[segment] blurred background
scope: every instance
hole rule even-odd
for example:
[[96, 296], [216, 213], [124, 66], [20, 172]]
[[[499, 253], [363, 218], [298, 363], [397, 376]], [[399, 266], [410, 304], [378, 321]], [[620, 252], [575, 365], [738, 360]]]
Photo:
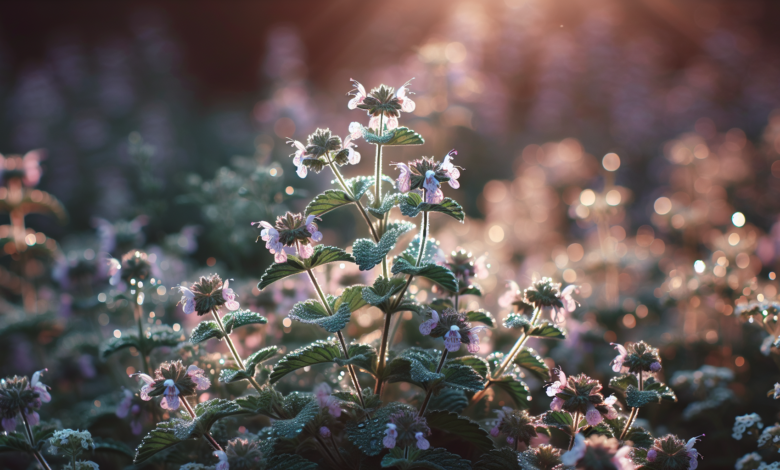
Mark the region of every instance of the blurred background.
[[[416, 110], [400, 121], [424, 136], [426, 145], [388, 150], [385, 161], [406, 161], [423, 155], [441, 157], [455, 147], [462, 170], [461, 189], [444, 191], [463, 205], [469, 217], [464, 225], [434, 219], [434, 233], [447, 253], [461, 245], [490, 263], [489, 276], [479, 281], [487, 294], [479, 304], [501, 318], [510, 310], [498, 302], [509, 280], [523, 288], [540, 275], [580, 285], [582, 307], [568, 323], [570, 339], [558, 346], [534, 345], [548, 360], [608, 381], [611, 343], [646, 339], [661, 348], [665, 373], [681, 401], [652, 410], [648, 418], [657, 436], [671, 430], [686, 439], [706, 431], [709, 437], [701, 446], [705, 468], [729, 467], [745, 451], [730, 436], [734, 415], [757, 411], [771, 424], [778, 411], [766, 394], [779, 375], [765, 334], [757, 326], [739, 327], [735, 308], [750, 301], [775, 301], [780, 237], [780, 113], [780, 36], [776, 25], [780, 4], [774, 1], [656, 0], [619, 1], [463, 0], [359, 2], [341, 0], [270, 2], [0, 2], [0, 151], [6, 155], [44, 149], [39, 190], [58, 199], [66, 211], [26, 216], [26, 243], [37, 255], [20, 259], [9, 225], [0, 225], [5, 255], [0, 261], [0, 310], [5, 314], [3, 356], [27, 359], [0, 364], [2, 374], [31, 373], [55, 350], [78, 359], [83, 377], [54, 373], [74, 403], [114, 392], [117, 384], [94, 385], [109, 366], [96, 357], [101, 337], [116, 336], [122, 303], [112, 303], [98, 264], [102, 252], [118, 257], [131, 248], [143, 248], [155, 257], [167, 289], [214, 269], [237, 280], [239, 294], [271, 318], [265, 338], [247, 338], [249, 348], [280, 339], [291, 348], [313, 339], [316, 332], [283, 319], [293, 302], [309, 295], [291, 281], [270, 295], [253, 287], [271, 259], [249, 224], [291, 210], [301, 211], [312, 197], [329, 186], [329, 176], [296, 177], [287, 138], [302, 140], [320, 126], [345, 137], [350, 121], [368, 122], [366, 115], [346, 108], [352, 77], [370, 89], [382, 83], [397, 87], [411, 78]], [[365, 232], [356, 212], [331, 212], [321, 224], [327, 245], [345, 246]], [[177, 333], [187, 322], [164, 287], [153, 301], [151, 323], [171, 324]], [[370, 308], [350, 326], [349, 337], [371, 337], [382, 319]], [[18, 327], [24, 312], [54, 312], [45, 330]], [[348, 176], [371, 173], [373, 148], [361, 143], [362, 163], [344, 169]], [[94, 326], [95, 339], [67, 339], [80, 315]], [[358, 271], [329, 275], [333, 288], [364, 280]], [[505, 348], [512, 339], [498, 329], [482, 352]], [[398, 340], [415, 342], [416, 320], [401, 328]], [[421, 303], [437, 291], [414, 291]], [[29, 282], [35, 294], [24, 296]]]

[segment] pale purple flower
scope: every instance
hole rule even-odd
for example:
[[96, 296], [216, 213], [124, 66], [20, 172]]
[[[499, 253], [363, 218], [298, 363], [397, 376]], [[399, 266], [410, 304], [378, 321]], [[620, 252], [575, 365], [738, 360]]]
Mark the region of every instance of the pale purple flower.
[[210, 379], [206, 377], [204, 369], [201, 369], [194, 365], [190, 365], [187, 370], [187, 373], [192, 380], [196, 383], [196, 390], [205, 390], [209, 388], [211, 384]]
[[654, 462], [657, 456], [657, 451], [654, 449], [652, 449], [647, 452], [646, 460], [650, 462]]
[[562, 307], [553, 308], [554, 322], [559, 323], [565, 320], [566, 313], [570, 313], [574, 311], [578, 304], [572, 297], [572, 293], [579, 293], [579, 286], [573, 285], [569, 285], [561, 291], [560, 298], [562, 303]]
[[480, 348], [480, 340], [478, 334], [481, 331], [487, 328], [486, 326], [477, 326], [471, 328], [467, 334], [469, 342], [468, 341], [467, 349], [470, 353], [475, 354], [479, 352]]
[[632, 449], [630, 446], [624, 446], [618, 450], [615, 455], [611, 460], [611, 461], [617, 470], [634, 470], [635, 466], [630, 457], [630, 453]]
[[383, 445], [387, 448], [391, 449], [395, 447], [398, 434], [396, 425], [392, 423], [387, 423], [387, 428], [385, 432], [385, 436], [383, 439]]
[[44, 369], [34, 373], [31, 379], [30, 385], [33, 391], [38, 393], [38, 398], [41, 402], [46, 403], [51, 402], [51, 397], [48, 386], [40, 382], [40, 378], [43, 372], [49, 369]]
[[660, 363], [661, 362], [653, 362], [650, 366], [650, 370], [653, 372], [658, 372], [660, 371], [662, 367]]
[[141, 388], [140, 393], [140, 398], [145, 401], [150, 401], [152, 397], [147, 394], [152, 390], [152, 385], [156, 382], [153, 378], [146, 374], [138, 373], [130, 376], [136, 376], [144, 381], [145, 385]]
[[425, 437], [422, 432], [418, 432], [414, 435], [417, 440], [417, 447], [421, 450], [426, 450], [430, 448], [430, 444], [429, 442]]
[[449, 331], [444, 335], [444, 339], [445, 347], [449, 352], [456, 352], [460, 349], [461, 341], [461, 335], [459, 331], [459, 327], [456, 325], [452, 325]]
[[396, 98], [401, 106], [401, 111], [409, 113], [413, 112], [416, 108], [416, 104], [406, 95], [411, 93], [408, 88], [412, 80], [410, 80], [396, 90]]
[[348, 150], [347, 159], [350, 164], [354, 165], [360, 162], [361, 157], [360, 153], [355, 150], [356, 145], [353, 140], [352, 134], [344, 140], [343, 144], [343, 148]]
[[128, 416], [130, 410], [132, 405], [133, 393], [127, 389], [123, 389], [124, 396], [121, 402], [117, 406], [115, 412], [116, 416], [120, 418], [124, 418]]
[[358, 122], [351, 122], [348, 128], [349, 133], [352, 140], [356, 140], [362, 137], [363, 133], [363, 126]]
[[702, 435], [692, 438], [687, 442], [685, 447], [689, 458], [689, 470], [695, 470], [698, 466], [698, 451], [693, 447], [700, 437], [704, 437], [706, 435], [702, 433]]
[[579, 433], [575, 435], [575, 441], [574, 445], [571, 450], [568, 451], [561, 456], [561, 461], [564, 466], [574, 467], [579, 460], [584, 456], [587, 449], [587, 444], [583, 435]]
[[493, 437], [498, 437], [498, 436], [500, 432], [498, 424], [497, 423], [490, 431], [490, 435]]
[[444, 198], [442, 190], [441, 190], [439, 181], [435, 177], [435, 172], [431, 170], [427, 170], [425, 176], [423, 186], [426, 191], [425, 198], [425, 202], [431, 204], [438, 204], [442, 202]]
[[561, 411], [564, 403], [564, 400], [558, 397], [555, 397], [552, 401], [550, 405], [550, 409], [553, 411]]
[[448, 182], [450, 186], [454, 189], [460, 188], [459, 182], [457, 180], [460, 176], [459, 170], [451, 161], [453, 155], [458, 155], [457, 151], [453, 149], [446, 155], [441, 165], [440, 169], [445, 172], [450, 179]]
[[586, 413], [585, 418], [590, 426], [595, 426], [601, 422], [603, 418], [600, 412], [592, 405], [590, 405], [588, 410]]
[[411, 190], [411, 170], [406, 164], [402, 163], [393, 163], [400, 172], [397, 182], [396, 186], [399, 191], [405, 193]]
[[507, 436], [506, 441], [510, 446], [514, 446], [516, 442], [516, 440], [511, 436]]
[[215, 470], [229, 470], [230, 466], [229, 467], [228, 457], [224, 451], [214, 451], [213, 454], [214, 457], [218, 458], [219, 461], [215, 467]]
[[439, 317], [438, 313], [434, 310], [431, 310], [431, 314], [432, 318], [427, 320], [420, 324], [419, 329], [420, 333], [424, 335], [430, 335], [431, 331], [438, 325]]
[[614, 406], [617, 401], [617, 397], [614, 395], [610, 395], [612, 396], [607, 397], [604, 401], [608, 408], [608, 412], [606, 415], [607, 419], [613, 420], [618, 418], [618, 412]]
[[306, 147], [299, 141], [290, 139], [288, 143], [292, 146], [296, 148], [294, 155], [293, 162], [297, 168], [296, 172], [300, 178], [305, 178], [307, 175], [307, 168], [304, 163], [307, 155]]
[[161, 403], [161, 407], [172, 411], [178, 409], [180, 404], [179, 394], [180, 392], [176, 386], [174, 380], [170, 379], [164, 380], [165, 389]]
[[349, 93], [353, 95], [353, 97], [348, 103], [348, 109], [356, 109], [359, 104], [363, 103], [363, 102], [367, 95], [365, 89], [362, 84], [357, 81], [353, 79], [349, 79], [353, 82], [354, 89]]
[[310, 239], [315, 242], [320, 242], [323, 237], [322, 233], [318, 230], [318, 226], [314, 223], [314, 219], [320, 219], [314, 215], [309, 215], [306, 220], [306, 227], [311, 235]]
[[557, 370], [557, 380], [547, 385], [546, 393], [548, 397], [552, 397], [557, 395], [559, 393], [565, 388], [567, 383], [567, 379], [565, 373], [561, 369], [557, 368], [553, 372], [554, 375]]
[[325, 438], [327, 438], [331, 437], [331, 432], [329, 428], [325, 426], [322, 426], [319, 431], [321, 436]]
[[262, 227], [260, 238], [264, 241], [266, 241], [266, 247], [274, 256], [275, 263], [283, 263], [287, 261], [287, 254], [284, 249], [284, 245], [280, 242], [278, 230], [271, 224], [265, 221], [258, 222], [254, 222], [250, 225], [258, 225], [258, 227]]
[[314, 390], [315, 397], [321, 409], [322, 408], [327, 408], [333, 417], [340, 417], [342, 412], [337, 398], [331, 396], [332, 389], [328, 384], [323, 382], [317, 386]]
[[178, 288], [182, 294], [181, 299], [179, 303], [182, 304], [183, 312], [186, 314], [190, 314], [195, 312], [195, 306], [196, 306], [193, 292], [187, 288], [182, 286], [178, 286]]
[[26, 418], [29, 425], [31, 426], [35, 426], [39, 424], [40, 422], [40, 417], [38, 413], [37, 412], [30, 409], [24, 409], [23, 412]]
[[5, 431], [9, 433], [13, 432], [16, 429], [17, 423], [15, 416], [10, 418], [3, 418], [2, 421], [2, 426]]
[[[222, 296], [225, 301], [225, 305], [229, 310], [234, 311], [240, 309], [239, 303], [235, 299], [236, 295], [231, 287], [229, 289], [229, 280], [226, 280], [223, 286], [222, 291]], [[193, 365], [189, 367], [194, 367]]]
[[614, 346], [619, 353], [617, 357], [611, 362], [613, 372], [620, 372], [623, 366], [623, 364], [628, 354], [626, 349], [620, 344], [616, 343], [610, 343], [610, 345]]

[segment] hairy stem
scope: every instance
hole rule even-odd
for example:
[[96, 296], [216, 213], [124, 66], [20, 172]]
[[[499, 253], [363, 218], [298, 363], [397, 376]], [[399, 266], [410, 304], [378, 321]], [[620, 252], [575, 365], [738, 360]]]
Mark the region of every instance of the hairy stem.
[[[335, 315], [312, 270], [307, 268], [307, 272], [314, 287], [317, 293], [321, 303], [328, 313], [329, 316]], [[365, 407], [364, 401], [357, 375], [353, 365], [348, 365], [347, 367], [356, 392], [362, 406]], [[341, 331], [337, 331], [337, 335], [342, 349], [343, 354], [346, 359], [350, 358], [346, 342]]]
[[[212, 314], [223, 333], [226, 342], [236, 363], [241, 370], [246, 370], [245, 366], [228, 332], [227, 332], [219, 315], [217, 309], [212, 309]], [[260, 393], [261, 391], [261, 387], [254, 377], [249, 377], [249, 381], [254, 388]]]
[[[418, 415], [419, 417], [423, 416], [426, 410], [430, 400], [432, 396], [432, 388], [427, 391], [426, 396], [420, 408]], [[436, 370], [436, 374], [440, 373], [448, 355], [448, 351], [445, 347], [442, 352], [441, 358]]]
[[[624, 440], [629, 430], [632, 426], [638, 415], [639, 408], [632, 408], [631, 412], [624, 428], [620, 435], [620, 440]], [[643, 391], [643, 370], [639, 370], [638, 387], [640, 391]]]
[[343, 191], [347, 193], [352, 199], [354, 199], [361, 215], [365, 221], [368, 227], [372, 237], [377, 244], [380, 239], [376, 230], [361, 202], [354, 195], [348, 186], [336, 164], [328, 156], [329, 166], [336, 177]]
[[[216, 440], [212, 437], [208, 431], [204, 432], [204, 436], [213, 448], [217, 451], [223, 451], [222, 447], [218, 444]], [[193, 409], [189, 403], [186, 397], [181, 397], [180, 401], [183, 405], [194, 421], [196, 415]]]
[[51, 468], [41, 453], [37, 449], [37, 448], [33, 433], [26, 416], [23, 411], [20, 414], [22, 418], [24, 424], [25, 432], [27, 438], [32, 449], [32, 452], [35, 458], [41, 466], [43, 468], [46, 470], [51, 470]]
[[573, 431], [568, 448], [568, 451], [572, 449], [575, 441], [575, 437], [578, 432], [579, 423], [580, 419], [580, 414], [579, 412], [575, 412], [573, 416]]

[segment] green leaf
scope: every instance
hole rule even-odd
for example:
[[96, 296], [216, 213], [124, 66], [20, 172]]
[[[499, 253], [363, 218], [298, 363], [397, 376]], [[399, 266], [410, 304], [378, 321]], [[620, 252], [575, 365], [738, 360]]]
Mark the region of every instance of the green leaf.
[[495, 320], [491, 313], [481, 309], [476, 311], [470, 311], [466, 313], [467, 320], [471, 322], [479, 322], [484, 324], [491, 328], [495, 327]]
[[430, 411], [425, 416], [426, 422], [431, 428], [438, 429], [462, 438], [483, 451], [487, 451], [493, 449], [494, 445], [487, 432], [480, 427], [479, 424], [465, 417], [461, 417], [456, 413], [445, 411]]
[[[507, 447], [505, 447], [498, 449], [494, 449], [482, 455], [473, 466], [473, 470], [523, 470], [523, 468], [519, 462], [520, 453]], [[528, 469], [533, 468], [529, 466]]]
[[223, 418], [236, 415], [246, 414], [247, 410], [240, 407], [237, 402], [219, 398], [200, 403], [194, 408], [196, 417], [190, 421], [177, 420], [177, 424], [174, 428], [174, 433], [178, 439], [182, 440], [200, 438], [209, 431], [215, 422]]
[[224, 326], [227, 332], [231, 333], [233, 329], [252, 324], [267, 324], [267, 319], [260, 314], [244, 309], [233, 312], [229, 312], [222, 318]]
[[295, 255], [288, 255], [286, 263], [275, 263], [270, 266], [261, 277], [257, 287], [261, 290], [277, 281], [327, 263], [338, 262], [356, 262], [350, 254], [339, 248], [322, 245], [318, 245], [314, 247], [314, 252], [310, 258], [303, 260]]
[[668, 386], [662, 382], [658, 382], [655, 378], [651, 376], [644, 381], [644, 390], [649, 391], [655, 391], [660, 395], [661, 399], [665, 401], [676, 402], [677, 398], [673, 390]]
[[9, 452], [20, 452], [32, 454], [33, 448], [28, 444], [27, 439], [23, 434], [16, 432], [11, 432], [13, 433], [0, 434], [0, 453]]
[[219, 376], [218, 381], [224, 383], [231, 383], [236, 382], [242, 380], [246, 380], [250, 379], [254, 375], [250, 375], [246, 370], [227, 368], [223, 368], [220, 372]]
[[505, 319], [503, 323], [503, 327], [510, 329], [519, 329], [525, 331], [531, 326], [530, 320], [526, 315], [515, 313], [510, 313]]
[[319, 414], [320, 410], [319, 404], [315, 400], [311, 399], [300, 412], [297, 413], [294, 418], [278, 420], [274, 421], [272, 425], [272, 434], [277, 437], [289, 439], [295, 438], [302, 432], [303, 428]]
[[544, 322], [533, 327], [528, 333], [529, 336], [534, 337], [539, 337], [553, 339], [565, 339], [565, 332], [559, 327], [548, 322]]
[[[365, 194], [368, 189], [374, 185], [374, 180], [373, 176], [358, 176], [353, 178], [347, 179], [345, 182], [350, 189], [355, 198], [355, 199], [359, 199]], [[383, 181], [384, 179], [387, 177], [383, 177]], [[332, 182], [336, 184], [336, 181]]]
[[197, 327], [191, 332], [190, 342], [194, 344], [198, 344], [212, 338], [221, 339], [224, 337], [224, 333], [215, 321], [207, 320], [209, 321], [203, 321], [197, 325]]
[[371, 287], [364, 287], [361, 294], [363, 299], [370, 305], [379, 307], [384, 311], [390, 308], [389, 303], [390, 298], [401, 290], [406, 283], [405, 279], [399, 277], [391, 278], [387, 278], [379, 276]]
[[394, 207], [403, 199], [403, 194], [393, 193], [389, 193], [384, 196], [381, 203], [378, 207], [370, 206], [366, 208], [369, 213], [373, 216], [378, 219], [383, 219], [386, 213], [390, 211]]
[[466, 391], [476, 392], [484, 389], [484, 379], [475, 369], [468, 365], [453, 363], [446, 364], [441, 372], [445, 375], [443, 383], [453, 388], [460, 389]]
[[482, 296], [483, 294], [482, 288], [480, 286], [472, 284], [473, 285], [464, 286], [462, 282], [459, 283], [460, 289], [460, 295], [469, 295]]
[[334, 358], [334, 362], [342, 366], [352, 365], [360, 368], [376, 376], [377, 362], [378, 356], [374, 347], [366, 344], [354, 343], [348, 346], [349, 359], [345, 359], [340, 357]]
[[610, 388], [618, 390], [624, 393], [629, 386], [637, 387], [638, 383], [637, 378], [634, 374], [627, 373], [612, 378], [609, 383]]
[[360, 285], [356, 285], [345, 288], [341, 295], [336, 298], [332, 306], [334, 310], [338, 310], [343, 303], [347, 303], [350, 312], [354, 312], [361, 308], [367, 304], [362, 295], [363, 289], [367, 286]]
[[241, 408], [248, 411], [253, 414], [260, 414], [274, 418], [279, 418], [275, 413], [275, 406], [283, 402], [283, 396], [271, 386], [267, 386], [262, 388], [258, 395], [247, 395], [236, 399], [236, 401]]
[[135, 464], [139, 464], [147, 460], [157, 454], [183, 441], [175, 435], [174, 431], [177, 421], [172, 421], [159, 422], [155, 429], [148, 434], [143, 438], [141, 443], [136, 450], [134, 461]]
[[530, 392], [526, 384], [521, 381], [515, 380], [515, 378], [510, 375], [504, 375], [499, 379], [490, 381], [496, 387], [507, 392], [516, 404], [518, 408], [527, 409], [531, 406], [529, 400]]
[[548, 411], [542, 415], [542, 422], [546, 425], [555, 427], [561, 429], [570, 429], [573, 424], [573, 420], [572, 415], [566, 412], [560, 411]]
[[468, 366], [474, 369], [483, 379], [487, 378], [489, 367], [488, 362], [484, 359], [477, 356], [470, 355], [468, 356], [463, 356], [456, 358], [448, 360], [447, 364], [460, 364]]
[[441, 352], [434, 349], [425, 350], [421, 348], [413, 347], [405, 350], [389, 361], [384, 371], [385, 378], [391, 383], [398, 382], [409, 382], [427, 390], [430, 386], [439, 385], [445, 374], [435, 372], [437, 366], [441, 356]]
[[[443, 259], [443, 253], [440, 247], [440, 242], [431, 237], [427, 237], [425, 247], [425, 251], [420, 262], [423, 264], [427, 264], [431, 263], [436, 264], [439, 258]], [[411, 241], [404, 252], [398, 257], [405, 259], [410, 265], [415, 265], [421, 247], [420, 236], [418, 233]]]
[[135, 451], [125, 443], [111, 439], [106, 439], [94, 438], [95, 449], [93, 450], [100, 452], [107, 452], [120, 454], [131, 459], [135, 456]]
[[519, 352], [515, 358], [514, 363], [519, 366], [525, 369], [540, 380], [545, 381], [549, 380], [549, 368], [541, 357], [536, 352], [536, 351], [530, 348], [525, 348]]
[[436, 410], [443, 411], [450, 411], [456, 413], [461, 413], [469, 404], [469, 400], [466, 396], [465, 391], [446, 387], [439, 394], [432, 397], [427, 408], [432, 411]]
[[661, 395], [655, 390], [649, 390], [641, 391], [632, 385], [629, 385], [626, 391], [626, 402], [629, 407], [636, 408], [640, 408], [649, 404], [660, 403], [661, 399]]
[[432, 204], [423, 202], [422, 198], [418, 193], [412, 192], [408, 192], [400, 204], [399, 208], [403, 215], [409, 217], [416, 217], [419, 213], [424, 211], [429, 212], [439, 212], [454, 218], [460, 222], [465, 221], [465, 213], [462, 207], [454, 200], [450, 198], [445, 198], [440, 204]]
[[385, 450], [382, 441], [385, 435], [387, 429], [386, 425], [389, 421], [390, 416], [400, 411], [406, 410], [414, 413], [415, 409], [407, 405], [396, 402], [392, 402], [387, 405], [379, 409], [370, 417], [366, 417], [361, 421], [351, 420], [347, 421], [345, 432], [347, 439], [359, 449], [363, 453], [369, 456], [375, 456]]
[[624, 440], [626, 441], [630, 441], [633, 443], [633, 447], [638, 448], [642, 448], [647, 449], [651, 448], [654, 444], [654, 438], [648, 431], [641, 427], [631, 427], [627, 433]]
[[276, 382], [286, 375], [297, 370], [308, 366], [325, 363], [332, 363], [335, 358], [341, 357], [341, 352], [338, 343], [330, 341], [319, 340], [311, 344], [287, 354], [274, 366], [273, 371], [269, 379], [272, 384]]
[[366, 142], [373, 144], [390, 145], [396, 146], [405, 145], [420, 145], [424, 144], [424, 139], [418, 134], [412, 130], [405, 127], [399, 127], [391, 130], [387, 130], [382, 136], [373, 133], [369, 128], [363, 126], [363, 136]]
[[314, 215], [321, 215], [343, 206], [356, 202], [348, 194], [341, 190], [337, 189], [330, 189], [315, 197], [307, 206], [305, 210], [305, 216]]
[[408, 459], [404, 457], [404, 450], [398, 447], [389, 450], [391, 451], [383, 457], [381, 464], [383, 468], [395, 467], [401, 470], [421, 469], [436, 470], [471, 470], [471, 462], [447, 451], [444, 449], [438, 448], [426, 450], [420, 450], [414, 447], [409, 447]]
[[315, 245], [313, 255], [309, 258], [303, 261], [304, 266], [310, 269], [326, 264], [336, 262], [349, 262], [354, 263], [355, 261], [354, 257], [340, 248], [323, 245]]
[[312, 300], [302, 302], [298, 302], [287, 316], [302, 323], [313, 324], [321, 327], [331, 333], [336, 333], [345, 327], [351, 318], [351, 312], [348, 304], [341, 304], [340, 308], [331, 316], [325, 310], [320, 303]]
[[415, 225], [409, 222], [398, 222], [389, 224], [387, 229], [381, 238], [378, 244], [369, 239], [359, 239], [354, 242], [353, 247], [353, 254], [361, 271], [369, 270], [380, 263], [394, 247], [399, 237], [415, 228]]
[[140, 350], [140, 342], [139, 344], [137, 333], [135, 335], [129, 331], [122, 331], [120, 338], [110, 338], [101, 345], [101, 355], [104, 359], [117, 352], [123, 349], [133, 347]]
[[424, 264], [420, 266], [414, 266], [405, 259], [401, 257], [397, 257], [394, 262], [391, 272], [395, 274], [401, 273], [425, 278], [439, 285], [443, 288], [451, 292], [457, 292], [457, 281], [453, 273], [446, 267], [434, 264]]
[[248, 357], [245, 361], [245, 367], [253, 376], [255, 371], [256, 366], [276, 356], [278, 350], [277, 346], [270, 346], [257, 351]]
[[265, 470], [316, 470], [319, 468], [318, 464], [312, 462], [297, 454], [282, 454], [280, 455], [274, 455], [266, 460]]

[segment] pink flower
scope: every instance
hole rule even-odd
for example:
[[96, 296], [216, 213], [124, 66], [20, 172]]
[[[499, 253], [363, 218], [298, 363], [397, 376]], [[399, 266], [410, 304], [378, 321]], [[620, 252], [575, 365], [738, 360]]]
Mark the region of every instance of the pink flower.
[[348, 128], [350, 136], [352, 140], [356, 140], [362, 137], [363, 133], [363, 126], [358, 122], [351, 122]]
[[396, 92], [396, 98], [401, 106], [401, 111], [405, 112], [410, 113], [414, 111], [417, 105], [406, 95], [411, 93], [408, 88], [411, 80], [400, 86]]
[[617, 401], [617, 397], [615, 395], [611, 395], [611, 396], [605, 399], [604, 402], [608, 408], [608, 412], [606, 415], [607, 419], [613, 420], [618, 418], [618, 413], [614, 406]]
[[49, 387], [41, 382], [40, 381], [40, 377], [43, 372], [49, 369], [44, 369], [34, 373], [31, 379], [30, 385], [32, 390], [38, 393], [38, 398], [41, 402], [46, 403], [51, 402], [51, 396], [49, 392]]
[[628, 354], [626, 349], [622, 345], [615, 343], [610, 343], [610, 345], [615, 346], [619, 354], [611, 363], [613, 372], [620, 372], [623, 366], [623, 364]]
[[429, 441], [426, 439], [422, 432], [418, 432], [414, 435], [417, 440], [417, 447], [421, 450], [425, 450], [429, 449], [430, 445]]
[[191, 290], [187, 288], [182, 286], [178, 286], [178, 288], [182, 294], [182, 296], [179, 302], [182, 305], [183, 311], [186, 315], [195, 312], [196, 302], [195, 304], [194, 294]]
[[445, 347], [449, 352], [456, 352], [460, 349], [461, 341], [461, 336], [459, 332], [460, 328], [456, 325], [452, 325], [450, 330], [444, 335], [444, 339]]
[[470, 329], [467, 335], [469, 342], [467, 346], [467, 349], [470, 353], [475, 354], [479, 352], [480, 348], [480, 339], [477, 333], [487, 328], [486, 326], [477, 326]]
[[361, 156], [355, 149], [357, 145], [353, 143], [353, 138], [351, 134], [344, 140], [343, 144], [343, 148], [348, 150], [347, 158], [350, 164], [354, 165], [360, 162]]
[[635, 466], [632, 461], [630, 457], [630, 453], [632, 449], [630, 446], [624, 446], [618, 450], [615, 455], [611, 460], [613, 464], [617, 470], [634, 470]]
[[338, 399], [332, 396], [331, 395], [332, 389], [328, 384], [323, 382], [314, 389], [315, 397], [321, 409], [322, 408], [328, 408], [330, 414], [335, 417], [340, 417], [342, 412], [340, 408]]
[[590, 426], [595, 426], [600, 423], [603, 419], [602, 415], [596, 408], [591, 405], [590, 409], [587, 411], [585, 416], [586, 420]]
[[13, 432], [16, 429], [17, 423], [15, 416], [10, 418], [3, 418], [2, 421], [2, 426], [5, 431], [9, 433]]
[[397, 426], [391, 423], [387, 423], [387, 428], [385, 432], [385, 436], [383, 439], [383, 445], [387, 448], [391, 449], [395, 447], [396, 443], [396, 439], [398, 435], [397, 430]]
[[[382, 114], [374, 116], [369, 119], [368, 127], [372, 129], [377, 129], [379, 135], [384, 135], [384, 129], [379, 129], [380, 125], [380, 122], [382, 122]], [[398, 127], [398, 117], [392, 116], [384, 116], [384, 126], [388, 130], [394, 129]]]
[[164, 409], [173, 410], [178, 410], [180, 403], [179, 394], [179, 390], [172, 379], [167, 379], [164, 383], [165, 389], [161, 403], [161, 407]]
[[457, 180], [460, 176], [459, 170], [451, 161], [452, 155], [457, 155], [457, 151], [453, 149], [446, 155], [441, 165], [440, 169], [445, 172], [450, 179], [448, 183], [454, 190], [460, 187], [459, 183]]
[[426, 335], [430, 335], [431, 331], [438, 325], [439, 317], [438, 313], [434, 310], [431, 310], [431, 314], [432, 318], [425, 321], [419, 326], [419, 330], [421, 334]]
[[307, 154], [306, 147], [300, 142], [292, 139], [288, 142], [292, 146], [296, 148], [296, 152], [294, 154], [293, 162], [297, 169], [297, 173], [300, 178], [305, 178], [307, 175], [307, 168], [303, 163], [306, 158]]
[[573, 312], [576, 308], [578, 304], [572, 297], [572, 293], [579, 293], [579, 287], [575, 285], [569, 285], [561, 291], [560, 299], [563, 305], [563, 306], [554, 309], [554, 316], [553, 320], [557, 323], [562, 322], [565, 318], [565, 314]]
[[205, 370], [201, 369], [194, 365], [190, 365], [187, 370], [187, 373], [192, 380], [196, 383], [196, 390], [205, 390], [209, 388], [211, 384], [210, 379], [205, 376]]
[[310, 244], [299, 244], [298, 247], [298, 253], [301, 259], [307, 259], [311, 257], [312, 256], [314, 251], [314, 247]]
[[228, 457], [224, 451], [213, 451], [213, 456], [218, 458], [219, 461], [214, 470], [229, 470], [230, 466], [229, 467]]
[[558, 397], [555, 397], [552, 401], [550, 407], [551, 411], [561, 411], [564, 403], [564, 400]]
[[287, 254], [284, 249], [284, 245], [280, 242], [278, 230], [269, 223], [265, 221], [261, 221], [259, 222], [254, 222], [250, 225], [258, 224], [258, 227], [262, 227], [260, 238], [264, 241], [266, 241], [266, 247], [270, 253], [275, 254], [274, 259], [276, 263], [283, 263], [287, 261]]
[[658, 372], [660, 371], [662, 367], [660, 363], [661, 362], [653, 362], [650, 366], [650, 370], [653, 372]]
[[406, 164], [402, 163], [393, 163], [400, 172], [397, 182], [396, 186], [399, 191], [405, 193], [410, 191], [411, 187], [411, 170]]
[[325, 426], [322, 426], [319, 431], [321, 436], [325, 438], [328, 438], [332, 436], [331, 432], [329, 428]]
[[226, 280], [223, 286], [222, 290], [222, 294], [223, 298], [226, 302], [225, 305], [229, 310], [234, 311], [239, 309], [239, 303], [235, 299], [236, 295], [231, 287], [229, 289], [229, 280]]
[[479, 279], [484, 279], [489, 276], [488, 265], [486, 264], [487, 256], [483, 255], [476, 259], [474, 263], [474, 270], [475, 276]]
[[425, 176], [423, 186], [426, 191], [425, 203], [436, 204], [441, 203], [444, 198], [442, 190], [441, 190], [439, 181], [435, 177], [435, 172], [431, 170], [427, 170]]
[[657, 456], [657, 451], [654, 449], [652, 449], [647, 452], [646, 460], [650, 462], [654, 462]]
[[567, 379], [565, 373], [561, 369], [557, 368], [553, 370], [553, 376], [557, 375], [557, 380], [547, 385], [547, 391], [546, 389], [547, 396], [551, 397], [555, 396], [559, 393], [565, 388], [567, 383]]
[[353, 95], [353, 97], [348, 103], [348, 109], [356, 109], [359, 104], [363, 103], [363, 102], [367, 95], [365, 89], [362, 84], [353, 79], [351, 79], [355, 88], [349, 93]]
[[145, 401], [150, 401], [151, 397], [147, 394], [150, 392], [155, 381], [153, 378], [146, 374], [140, 373], [131, 375], [131, 377], [136, 376], [145, 382], [145, 385], [141, 388], [140, 393], [140, 398]]

